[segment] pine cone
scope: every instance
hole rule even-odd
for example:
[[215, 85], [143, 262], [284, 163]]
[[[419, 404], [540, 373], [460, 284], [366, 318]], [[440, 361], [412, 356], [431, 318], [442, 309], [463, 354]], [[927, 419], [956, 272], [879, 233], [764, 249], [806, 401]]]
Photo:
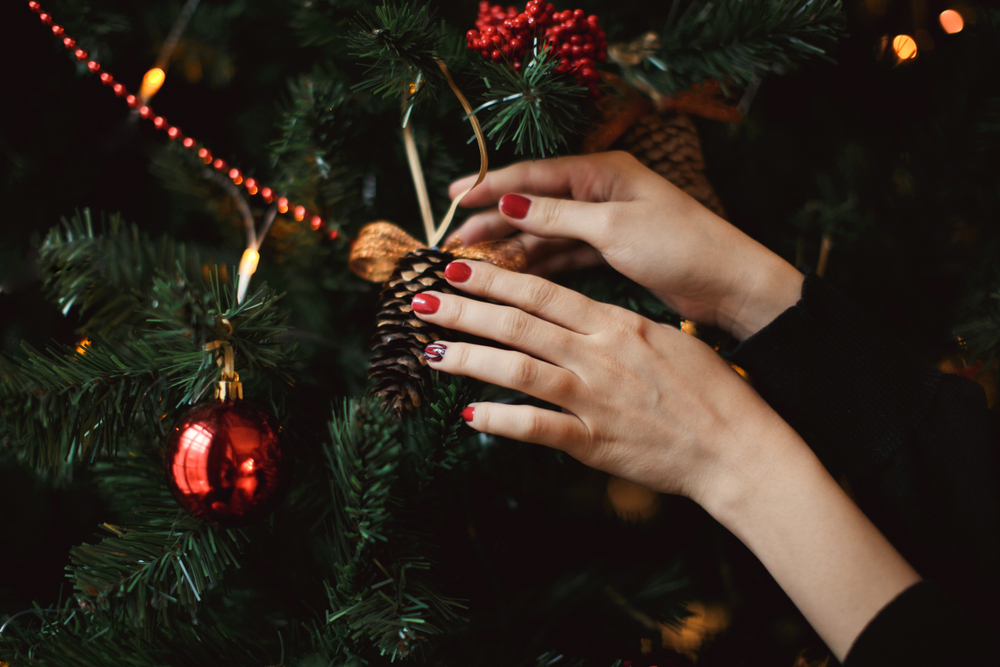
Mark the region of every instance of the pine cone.
[[421, 320], [412, 313], [411, 301], [416, 294], [427, 291], [437, 291], [450, 294], [456, 293], [444, 278], [444, 269], [455, 256], [450, 253], [428, 248], [404, 254], [399, 260], [394, 271], [384, 285], [379, 301], [380, 309], [376, 319], [377, 327], [372, 346], [373, 350], [368, 375], [376, 382], [370, 394], [383, 397], [398, 417], [419, 407], [430, 394], [432, 387], [431, 372], [424, 357], [424, 349], [428, 344], [446, 337], [448, 330]]
[[704, 172], [705, 163], [697, 130], [688, 115], [674, 111], [652, 113], [642, 116], [629, 126], [611, 148], [628, 151], [643, 164], [659, 174], [681, 189], [721, 217], [726, 217], [720, 201]]

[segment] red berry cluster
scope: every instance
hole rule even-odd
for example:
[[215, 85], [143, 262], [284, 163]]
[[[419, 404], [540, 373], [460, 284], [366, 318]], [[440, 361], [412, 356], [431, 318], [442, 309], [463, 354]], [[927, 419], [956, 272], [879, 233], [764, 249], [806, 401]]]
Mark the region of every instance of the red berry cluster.
[[521, 61], [537, 35], [541, 34], [544, 41], [560, 61], [555, 70], [560, 73], [571, 72], [596, 95], [599, 76], [596, 70], [596, 63], [605, 61], [607, 45], [605, 32], [601, 29], [597, 15], [586, 16], [582, 9], [555, 12], [554, 6], [541, 0], [529, 0], [523, 13], [512, 6], [505, 9], [499, 5], [491, 5], [485, 0], [480, 3], [475, 30], [470, 30], [466, 35], [469, 49], [480, 52], [483, 57], [498, 62], [502, 60], [512, 61], [514, 71], [521, 71]]

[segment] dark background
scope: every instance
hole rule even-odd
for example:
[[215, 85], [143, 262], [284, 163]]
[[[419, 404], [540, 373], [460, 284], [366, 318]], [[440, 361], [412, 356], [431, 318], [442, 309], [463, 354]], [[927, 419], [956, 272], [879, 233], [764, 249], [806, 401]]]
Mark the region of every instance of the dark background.
[[[733, 223], [791, 260], [801, 247], [806, 264], [815, 266], [821, 229], [796, 221], [809, 202], [853, 202], [856, 213], [837, 228], [828, 277], [861, 305], [899, 342], [932, 364], [955, 349], [954, 327], [963, 321], [963, 304], [989, 283], [996, 242], [1000, 183], [996, 133], [981, 133], [1000, 91], [997, 53], [972, 26], [956, 36], [945, 35], [935, 17], [951, 3], [873, 0], [846, 3], [849, 37], [836, 51], [837, 65], [818, 64], [764, 81], [746, 120], [737, 127], [698, 119], [710, 175]], [[166, 138], [147, 123], [131, 121], [125, 105], [76, 63], [22, 1], [7, 0], [0, 9], [0, 43], [5, 45], [0, 122], [0, 340], [4, 353], [13, 354], [22, 339], [42, 348], [49, 341], [76, 342], [75, 321], [45, 301], [33, 263], [35, 249], [48, 229], [79, 208], [122, 215], [155, 237], [164, 232], [204, 247], [221, 247], [231, 238], [206, 213], [179, 208], [173, 195], [149, 167]], [[205, 66], [201, 80], [173, 71], [156, 99], [156, 109], [233, 165], [266, 167], [289, 77], [309, 70], [320, 51], [302, 46], [289, 26], [290, 3], [257, 0], [233, 17], [211, 51], [200, 54]], [[104, 514], [81, 478], [55, 490], [5, 456], [0, 461], [0, 615], [59, 599], [69, 547], [90, 539]], [[181, 3], [102, 0], [94, 8], [128, 17], [130, 29], [99, 36], [106, 48], [98, 57], [117, 79], [136, 89]], [[601, 16], [606, 25], [627, 25], [610, 39], [630, 38], [656, 24], [667, 3], [637, 2], [610, 10], [590, 1], [579, 4]], [[880, 48], [885, 37], [925, 30], [919, 57], [902, 65]], [[477, 2], [443, 3], [452, 24], [472, 26]], [[676, 508], [674, 529], [683, 531], [687, 509]]]

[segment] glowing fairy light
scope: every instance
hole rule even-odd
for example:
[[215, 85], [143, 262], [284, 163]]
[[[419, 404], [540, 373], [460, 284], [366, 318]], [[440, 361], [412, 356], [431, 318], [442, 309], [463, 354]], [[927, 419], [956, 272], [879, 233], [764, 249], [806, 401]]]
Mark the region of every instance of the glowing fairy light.
[[259, 253], [254, 248], [247, 248], [243, 254], [239, 265], [238, 274], [237, 302], [242, 302], [249, 284], [250, 279], [257, 269], [260, 257]]
[[146, 72], [141, 83], [139, 96], [142, 101], [146, 102], [156, 94], [163, 84], [165, 80], [165, 71], [158, 67], [155, 67]]

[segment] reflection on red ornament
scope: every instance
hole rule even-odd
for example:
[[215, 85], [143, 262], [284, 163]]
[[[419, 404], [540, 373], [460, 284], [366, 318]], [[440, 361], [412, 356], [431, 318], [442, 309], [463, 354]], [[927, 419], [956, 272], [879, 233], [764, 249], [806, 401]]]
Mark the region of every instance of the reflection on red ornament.
[[218, 525], [229, 527], [249, 524], [266, 516], [280, 501], [287, 482], [288, 458], [281, 448], [278, 427], [266, 413], [242, 401], [215, 401], [194, 408], [182, 418], [173, 431], [165, 455], [168, 483], [177, 502], [192, 515]]

